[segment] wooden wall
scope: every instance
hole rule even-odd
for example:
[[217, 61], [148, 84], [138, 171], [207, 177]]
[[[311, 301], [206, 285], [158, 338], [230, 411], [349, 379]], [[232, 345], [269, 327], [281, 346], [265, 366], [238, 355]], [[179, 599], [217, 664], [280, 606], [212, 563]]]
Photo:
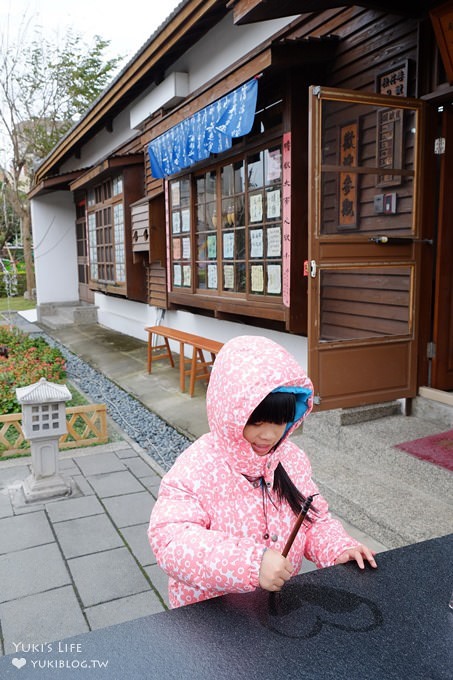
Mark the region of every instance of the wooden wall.
[[413, 59], [408, 95], [416, 97], [416, 71], [415, 67], [417, 54], [417, 21], [403, 17], [353, 6], [347, 9], [333, 9], [319, 14], [306, 17], [301, 23], [288, 37], [320, 37], [332, 34], [341, 37], [336, 58], [327, 81], [323, 83], [312, 83], [375, 92], [375, 78], [379, 72], [406, 59]]

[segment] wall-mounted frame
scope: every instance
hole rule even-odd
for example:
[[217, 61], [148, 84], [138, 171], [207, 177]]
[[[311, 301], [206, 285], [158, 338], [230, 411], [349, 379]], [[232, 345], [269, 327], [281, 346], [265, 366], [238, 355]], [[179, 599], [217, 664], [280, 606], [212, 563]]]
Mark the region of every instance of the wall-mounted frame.
[[376, 92], [379, 94], [384, 94], [396, 96], [402, 96], [406, 97], [408, 94], [409, 60], [407, 59], [377, 74], [376, 79]]
[[[403, 130], [404, 113], [403, 109], [397, 109], [387, 108], [377, 110], [377, 117], [376, 130], [377, 138], [376, 143], [377, 167], [388, 168], [402, 169], [403, 155], [403, 145], [404, 141]], [[376, 186], [380, 187], [399, 186], [402, 182], [402, 175], [394, 175], [390, 174], [386, 174], [378, 175]]]
[[338, 230], [354, 229], [358, 228], [357, 208], [358, 196], [358, 173], [349, 171], [348, 168], [356, 168], [358, 164], [359, 140], [359, 125], [358, 121], [353, 121], [346, 124], [341, 125], [339, 129], [339, 166], [347, 168], [339, 173], [339, 199], [338, 204], [339, 208], [338, 225]]
[[[403, 109], [380, 109], [377, 113], [377, 136], [376, 145], [377, 167], [402, 169], [403, 151]], [[382, 94], [407, 97], [408, 92], [408, 82], [410, 63], [409, 58], [376, 75], [376, 92]], [[398, 186], [403, 181], [401, 175], [378, 175], [376, 187]]]
[[433, 9], [429, 12], [433, 28], [446, 73], [449, 84], [453, 84], [453, 0], [449, 1]]

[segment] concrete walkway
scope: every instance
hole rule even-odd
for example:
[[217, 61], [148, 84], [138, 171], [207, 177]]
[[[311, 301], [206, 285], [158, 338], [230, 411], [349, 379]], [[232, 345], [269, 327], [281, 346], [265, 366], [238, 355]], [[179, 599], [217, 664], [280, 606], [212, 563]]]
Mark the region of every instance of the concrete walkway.
[[60, 469], [65, 478], [73, 478], [77, 490], [71, 497], [49, 502], [25, 505], [20, 488], [21, 483], [30, 471], [30, 458], [1, 462], [0, 469], [0, 620], [4, 654], [15, 651], [14, 644], [21, 641], [33, 643], [47, 642], [165, 610], [167, 603], [167, 579], [158, 566], [147, 540], [146, 530], [162, 474], [148, 457], [143, 457], [131, 443], [122, 441], [89, 449], [78, 449], [62, 455]]
[[[13, 644], [48, 642], [157, 612], [167, 607], [167, 578], [156, 564], [145, 533], [163, 471], [150, 456], [122, 433], [122, 440], [104, 446], [75, 450], [61, 454], [61, 472], [75, 481], [77, 490], [73, 497], [26, 507], [21, 498], [20, 483], [29, 473], [29, 458], [0, 462], [0, 626], [3, 654], [17, 651]], [[338, 412], [312, 414], [295, 440], [306, 449], [313, 464], [314, 476], [336, 516], [340, 517], [351, 534], [378, 551], [449, 533], [453, 526], [453, 475], [445, 470], [416, 459], [394, 448], [393, 444], [453, 427], [423, 418], [398, 415], [342, 426]], [[146, 373], [146, 343], [95, 325], [46, 332], [132, 394], [192, 440], [207, 430], [204, 384], [197, 384], [194, 398], [179, 392], [179, 373], [165, 362], [157, 362], [151, 376]], [[308, 562], [304, 569], [314, 568]]]

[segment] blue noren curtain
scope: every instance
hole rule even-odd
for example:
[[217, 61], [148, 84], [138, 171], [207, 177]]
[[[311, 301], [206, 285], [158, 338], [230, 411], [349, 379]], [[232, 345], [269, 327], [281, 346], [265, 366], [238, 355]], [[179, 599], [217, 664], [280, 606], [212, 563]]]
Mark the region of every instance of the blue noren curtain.
[[256, 107], [258, 80], [254, 78], [181, 122], [149, 143], [148, 150], [153, 178], [161, 178], [175, 174], [201, 160], [208, 158], [211, 153], [220, 153], [230, 148], [232, 144], [232, 139], [247, 134], [252, 128]]

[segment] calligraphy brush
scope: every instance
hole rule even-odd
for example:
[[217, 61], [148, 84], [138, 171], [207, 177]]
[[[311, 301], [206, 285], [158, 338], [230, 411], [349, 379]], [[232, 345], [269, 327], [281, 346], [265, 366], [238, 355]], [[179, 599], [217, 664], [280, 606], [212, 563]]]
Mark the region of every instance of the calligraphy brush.
[[309, 510], [315, 496], [320, 494], [314, 494], [307, 497], [295, 522], [289, 537], [283, 549], [282, 554], [286, 558], [297, 534]]
[[[286, 558], [299, 530], [303, 522], [306, 517], [315, 496], [320, 494], [314, 494], [307, 497], [307, 498], [303, 504], [300, 512], [294, 524], [290, 534], [283, 549], [282, 554]], [[269, 599], [269, 610], [272, 615], [277, 615], [280, 613], [277, 609], [276, 592], [271, 592]]]

